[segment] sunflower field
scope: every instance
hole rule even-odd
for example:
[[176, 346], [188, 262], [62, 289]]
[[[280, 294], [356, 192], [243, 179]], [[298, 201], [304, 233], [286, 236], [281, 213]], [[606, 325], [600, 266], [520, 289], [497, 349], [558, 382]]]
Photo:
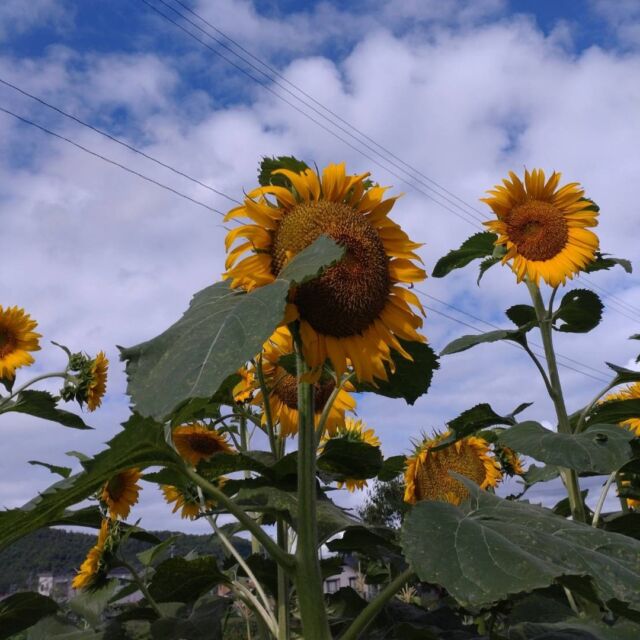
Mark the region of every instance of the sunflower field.
[[[0, 601], [0, 638], [17, 640], [295, 638], [308, 640], [355, 639], [638, 640], [640, 631], [640, 372], [609, 362], [610, 380], [585, 407], [567, 407], [558, 369], [555, 342], [596, 328], [604, 305], [592, 290], [569, 286], [581, 274], [616, 268], [631, 272], [631, 263], [602, 252], [595, 232], [600, 210], [578, 183], [562, 184], [561, 175], [536, 169], [506, 178], [482, 200], [494, 214], [483, 232], [473, 235], [438, 261], [429, 277], [442, 278], [479, 260], [478, 285], [488, 268], [509, 266], [524, 300], [506, 310], [505, 328], [460, 336], [436, 353], [427, 341], [428, 319], [413, 286], [428, 278], [416, 250], [423, 246], [391, 219], [398, 200], [368, 174], [349, 175], [344, 164], [330, 164], [321, 171], [293, 157], [264, 158], [256, 185], [227, 216], [226, 265], [220, 280], [196, 293], [184, 315], [158, 336], [119, 351], [126, 368], [132, 414], [102, 452], [82, 458], [79, 474], [55, 463], [42, 463], [62, 478], [22, 507], [0, 511], [0, 550], [40, 528], [56, 526], [93, 528], [96, 542], [74, 574], [72, 599], [60, 602], [38, 592], [18, 592]], [[354, 413], [360, 393], [414, 402], [429, 391], [433, 377], [457, 353], [498, 340], [511, 342], [531, 359], [531, 383], [545, 388], [556, 412], [550, 428], [523, 416], [530, 405], [519, 397], [509, 415], [499, 415], [488, 400], [450, 418], [445, 428], [431, 434], [407, 429], [407, 455], [383, 458], [379, 436]], [[65, 370], [21, 380], [40, 346], [36, 322], [23, 308], [0, 306], [0, 414], [24, 413], [80, 430], [87, 428], [81, 416], [62, 407], [73, 400], [90, 412], [99, 410], [107, 385], [109, 364], [103, 352], [93, 355], [64, 348]], [[167, 503], [167, 518], [203, 519], [225, 555], [171, 555], [171, 539], [160, 541], [131, 517], [142, 487], [156, 484]], [[405, 506], [397, 526], [373, 525], [332, 501], [335, 490], [362, 491], [372, 479], [377, 486], [401, 481]], [[567, 495], [553, 510], [540, 506], [528, 493], [535, 485], [557, 478]], [[358, 577], [350, 585], [325, 594], [325, 581], [348, 562], [358, 565]], [[598, 502], [593, 510], [585, 503], [584, 479], [600, 478]], [[121, 552], [129, 537], [149, 544], [134, 563]], [[46, 377], [61, 380], [58, 395], [35, 388]], [[530, 335], [540, 336], [544, 357], [533, 352]]]

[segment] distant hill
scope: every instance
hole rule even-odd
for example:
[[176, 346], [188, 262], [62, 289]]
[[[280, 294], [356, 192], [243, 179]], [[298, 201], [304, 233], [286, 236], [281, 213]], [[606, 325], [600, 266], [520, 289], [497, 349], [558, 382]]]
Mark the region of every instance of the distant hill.
[[[23, 589], [37, 590], [37, 575], [45, 573], [51, 573], [56, 576], [72, 575], [79, 567], [91, 547], [95, 544], [96, 534], [77, 533], [58, 529], [42, 529], [24, 537], [0, 553], [0, 595]], [[184, 556], [194, 549], [200, 554], [213, 554], [220, 558], [224, 555], [220, 545], [211, 535], [189, 535], [180, 533], [174, 544], [172, 552], [174, 556]], [[122, 553], [127, 560], [139, 565], [136, 555], [153, 545], [129, 538], [123, 546]], [[250, 555], [250, 542], [235, 538], [236, 545], [243, 556]], [[172, 535], [170, 531], [150, 532], [162, 540]]]

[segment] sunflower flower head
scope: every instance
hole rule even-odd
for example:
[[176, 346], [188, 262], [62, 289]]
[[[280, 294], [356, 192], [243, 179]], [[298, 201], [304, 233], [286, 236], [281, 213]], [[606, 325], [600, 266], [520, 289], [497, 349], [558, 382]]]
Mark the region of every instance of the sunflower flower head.
[[496, 486], [502, 477], [500, 466], [490, 452], [489, 444], [483, 439], [473, 436], [462, 439], [447, 447], [437, 450], [433, 448], [450, 434], [446, 432], [423, 440], [418, 446], [414, 454], [408, 457], [405, 475], [405, 502], [414, 504], [423, 500], [436, 500], [458, 505], [469, 497], [469, 490], [462, 484], [448, 473], [455, 472], [472, 480], [483, 489]]
[[89, 551], [72, 582], [72, 588], [95, 590], [104, 584], [117, 548], [119, 540], [119, 526], [117, 522], [108, 518], [103, 518], [96, 544]]
[[184, 425], [175, 428], [172, 435], [174, 444], [179, 454], [191, 465], [196, 466], [203, 460], [207, 460], [216, 453], [231, 453], [234, 451], [227, 441], [227, 436], [214, 429], [210, 429], [203, 424], [195, 423]]
[[371, 184], [367, 174], [347, 175], [343, 163], [326, 166], [321, 176], [309, 168], [300, 170], [276, 169], [271, 176], [286, 179], [285, 186], [271, 184], [250, 191], [242, 205], [229, 212], [226, 219], [247, 218], [249, 222], [231, 230], [226, 239], [227, 254], [225, 278], [231, 279], [231, 286], [250, 290], [272, 282], [291, 259], [322, 235], [327, 235], [345, 248], [345, 255], [339, 263], [325, 270], [321, 276], [296, 288], [290, 295], [292, 317], [299, 317], [305, 358], [313, 370], [329, 359], [338, 375], [342, 376], [350, 362], [360, 380], [387, 379], [386, 362], [392, 365], [391, 348], [410, 359], [400, 340], [425, 341], [418, 331], [423, 321], [413, 308], [424, 311], [416, 295], [404, 287], [425, 280], [425, 271], [413, 263], [421, 260], [415, 252], [421, 245], [410, 240], [406, 233], [388, 217], [397, 197], [384, 199], [386, 188]]
[[30, 365], [35, 361], [30, 352], [40, 350], [39, 342], [40, 334], [34, 332], [37, 324], [23, 309], [16, 306], [4, 308], [0, 304], [0, 380], [14, 380], [16, 369]]
[[554, 171], [547, 181], [541, 168], [525, 172], [524, 182], [513, 172], [508, 173], [510, 177], [489, 191], [490, 197], [482, 199], [495, 213], [497, 219], [483, 223], [492, 231], [498, 234], [496, 245], [505, 247], [506, 252], [502, 260], [503, 264], [510, 261], [519, 283], [526, 278], [538, 284], [541, 278], [551, 286], [556, 287], [583, 270], [594, 258], [599, 245], [598, 237], [587, 228], [597, 226], [598, 211], [592, 202], [584, 198], [584, 192], [578, 183], [570, 183], [558, 188], [561, 174]]
[[[179, 487], [171, 485], [163, 485], [161, 488], [166, 502], [174, 505], [171, 513], [175, 513], [180, 510], [181, 519], [189, 519], [194, 520], [199, 516], [201, 508], [201, 502], [197, 485], [190, 483]], [[212, 481], [214, 485], [219, 488], [223, 487], [227, 480], [225, 477], [221, 476]], [[211, 499], [205, 499], [205, 508], [211, 509], [216, 506], [216, 502]]]
[[78, 353], [70, 354], [69, 359], [68, 371], [74, 374], [69, 375], [61, 392], [62, 398], [66, 401], [77, 400], [81, 405], [86, 403], [89, 411], [93, 412], [101, 405], [106, 389], [109, 362], [102, 350], [93, 359], [84, 353]]
[[140, 470], [136, 468], [132, 468], [119, 473], [114, 476], [108, 481], [104, 485], [100, 495], [100, 499], [107, 507], [109, 511], [110, 517], [126, 519], [130, 513], [131, 507], [138, 502], [139, 494], [141, 487], [137, 484], [142, 475]]
[[[347, 417], [343, 423], [334, 430], [333, 434], [324, 436], [321, 442], [323, 448], [329, 440], [345, 440], [351, 442], [360, 442], [368, 444], [375, 447], [380, 447], [381, 443], [373, 429], [366, 429], [362, 421]], [[367, 481], [363, 479], [346, 478], [342, 481], [338, 481], [337, 484], [338, 489], [346, 487], [348, 491], [352, 493], [357, 490], [360, 490], [367, 486]]]
[[508, 447], [494, 445], [494, 454], [504, 474], [511, 477], [518, 475], [520, 476], [525, 472], [522, 459], [516, 451]]
[[[618, 400], [628, 400], [635, 399], [640, 400], [640, 382], [636, 382], [616, 392], [607, 395], [603, 400], [603, 402]], [[620, 425], [632, 431], [637, 437], [640, 437], [640, 416], [631, 418], [620, 423]]]
[[[286, 358], [292, 356], [294, 352], [293, 339], [287, 327], [279, 327], [264, 345], [261, 356], [261, 364], [266, 386], [269, 391], [268, 401], [274, 422], [279, 422], [279, 433], [281, 437], [294, 436], [298, 430], [298, 413], [297, 378], [284, 366]], [[354, 410], [357, 404], [350, 392], [354, 390], [353, 384], [347, 382], [342, 385], [330, 409], [326, 423], [327, 433], [333, 433], [337, 426], [344, 423], [345, 412]], [[317, 426], [326, 403], [336, 388], [335, 378], [318, 371], [313, 381], [315, 420]], [[264, 402], [262, 391], [257, 391], [254, 400], [255, 405], [262, 406]], [[263, 411], [263, 421], [267, 420]]]

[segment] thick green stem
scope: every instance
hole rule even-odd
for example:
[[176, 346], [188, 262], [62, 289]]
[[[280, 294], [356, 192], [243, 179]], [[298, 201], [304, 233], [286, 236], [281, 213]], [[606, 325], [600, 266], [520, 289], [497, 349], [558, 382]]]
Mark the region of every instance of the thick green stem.
[[277, 543], [254, 521], [252, 517], [223, 492], [210, 482], [203, 478], [191, 468], [185, 465], [182, 469], [184, 473], [206, 493], [211, 496], [214, 500], [225, 507], [240, 523], [244, 525], [249, 532], [256, 537], [272, 558], [285, 569], [290, 570], [294, 568], [295, 562], [294, 558], [279, 547]]
[[[278, 640], [289, 640], [289, 618], [290, 614], [289, 607], [289, 579], [287, 574], [282, 567], [278, 566], [277, 571], [277, 608], [278, 630]], [[288, 550], [288, 536], [287, 525], [281, 516], [278, 516], [277, 523], [277, 541], [279, 546], [284, 550]]]
[[[553, 346], [552, 327], [552, 307], [546, 309], [538, 286], [534, 283], [527, 280], [527, 284], [534, 306], [543, 343], [549, 376], [551, 398], [554, 404], [558, 422], [558, 432], [568, 434], [572, 432], [564, 400], [557, 362]], [[568, 493], [572, 516], [575, 521], [586, 522], [586, 516], [577, 474], [573, 469], [561, 468], [560, 472]]]
[[[239, 420], [240, 439], [241, 449], [244, 454], [249, 450], [249, 441], [246, 416], [241, 416]], [[255, 536], [251, 534], [251, 546], [253, 554], [259, 554], [261, 550], [261, 546]], [[251, 476], [251, 472], [245, 469], [244, 474], [245, 479], [249, 479]]]
[[313, 387], [310, 383], [302, 381], [302, 377], [309, 371], [303, 355], [301, 341], [296, 326], [291, 326], [296, 346], [296, 357], [298, 380], [298, 410], [299, 414], [298, 431], [298, 535], [296, 551], [296, 586], [304, 640], [331, 640], [331, 635], [324, 600], [323, 583], [317, 551], [318, 539], [316, 509], [316, 446], [314, 419], [314, 400]]
[[597, 527], [599, 522], [600, 516], [609, 490], [612, 484], [616, 479], [616, 472], [612, 472], [605, 483], [598, 500], [594, 513], [592, 523], [592, 527]]
[[0, 399], [0, 406], [3, 406], [9, 403], [12, 399], [16, 397], [23, 391], [37, 382], [47, 379], [52, 378], [67, 378], [67, 370], [62, 372], [57, 372], [44, 374], [37, 376], [32, 379], [28, 381], [16, 390], [12, 392], [8, 397]]
[[413, 575], [413, 571], [409, 568], [391, 581], [360, 613], [353, 621], [346, 631], [339, 640], [356, 640], [365, 631], [368, 626], [380, 612], [384, 606], [403, 586]]
[[158, 616], [162, 619], [163, 615], [158, 605], [149, 592], [144, 581], [132, 565], [123, 559], [119, 559], [119, 563], [129, 571], [148, 603]]
[[269, 400], [271, 390], [267, 387], [264, 375], [262, 363], [262, 356], [259, 356], [256, 361], [256, 366], [259, 384], [263, 399], [264, 416], [266, 421], [267, 432], [271, 449], [273, 454], [277, 456], [277, 449], [274, 422], [271, 413], [271, 406]]

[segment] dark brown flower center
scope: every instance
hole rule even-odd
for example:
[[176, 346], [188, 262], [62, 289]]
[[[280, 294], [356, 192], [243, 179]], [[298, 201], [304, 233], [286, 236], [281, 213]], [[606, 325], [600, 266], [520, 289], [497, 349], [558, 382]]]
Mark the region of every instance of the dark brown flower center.
[[[274, 379], [276, 382], [273, 392], [278, 396], [285, 405], [292, 409], [298, 410], [297, 391], [297, 382], [296, 377], [290, 374], [281, 367], [276, 367], [274, 374]], [[335, 388], [335, 382], [330, 379], [314, 384], [314, 404], [316, 412], [320, 412], [326, 403]]]
[[112, 501], [118, 502], [124, 494], [127, 486], [127, 483], [124, 474], [118, 474], [110, 479], [107, 485], [107, 492]]
[[455, 445], [446, 448], [429, 454], [424, 464], [419, 464], [417, 469], [415, 483], [416, 500], [443, 500], [450, 501], [452, 497], [458, 504], [468, 497], [469, 493], [467, 488], [457, 480], [449, 475], [450, 470], [471, 479], [480, 486], [486, 477], [486, 470], [483, 462], [478, 453], [469, 447], [463, 444], [458, 452]]
[[4, 357], [12, 353], [16, 349], [17, 343], [17, 339], [15, 335], [6, 328], [0, 328], [0, 358]]
[[389, 260], [378, 232], [363, 216], [348, 205], [327, 201], [299, 203], [284, 215], [275, 233], [272, 252], [274, 274], [278, 274], [290, 257], [300, 252], [324, 233], [346, 248], [345, 256], [340, 263], [326, 270], [322, 276], [298, 288], [294, 300], [302, 317], [319, 333], [337, 337], [345, 337], [361, 333], [378, 317], [386, 305], [390, 287]]
[[530, 260], [539, 261], [549, 260], [557, 255], [566, 245], [568, 238], [568, 229], [563, 213], [550, 203], [534, 200], [530, 200], [515, 207], [508, 218], [507, 226], [509, 239], [516, 245], [519, 254]]
[[199, 433], [192, 433], [187, 436], [187, 442], [190, 448], [197, 453], [206, 456], [210, 456], [217, 452], [225, 450], [216, 436], [212, 434], [211, 435]]

